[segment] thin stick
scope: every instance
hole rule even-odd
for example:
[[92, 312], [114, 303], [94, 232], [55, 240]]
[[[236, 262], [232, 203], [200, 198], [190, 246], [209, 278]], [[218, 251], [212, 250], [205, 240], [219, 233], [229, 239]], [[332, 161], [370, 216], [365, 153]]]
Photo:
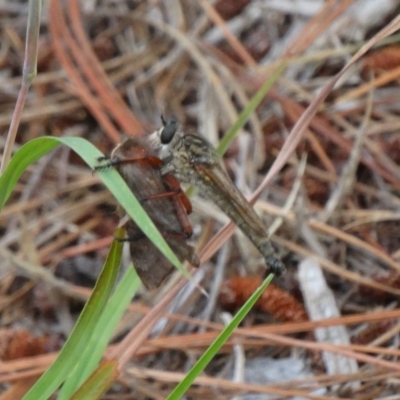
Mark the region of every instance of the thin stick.
[[42, 3], [41, 0], [33, 0], [29, 2], [27, 30], [24, 64], [23, 69], [23, 77], [21, 87], [13, 114], [8, 133], [0, 169], [0, 175], [4, 172], [9, 162], [16, 137], [22, 113], [30, 85], [37, 74], [38, 35], [39, 37], [41, 8]]

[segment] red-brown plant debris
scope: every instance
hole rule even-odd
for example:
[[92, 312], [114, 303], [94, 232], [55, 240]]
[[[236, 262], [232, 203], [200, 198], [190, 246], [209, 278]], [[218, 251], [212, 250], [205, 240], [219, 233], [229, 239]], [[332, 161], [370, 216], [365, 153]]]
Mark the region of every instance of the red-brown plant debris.
[[59, 349], [60, 345], [59, 341], [56, 337], [46, 336], [39, 337], [32, 335], [29, 331], [21, 329], [0, 329], [0, 359], [4, 361], [13, 360], [21, 358], [34, 356], [50, 352]]
[[392, 319], [393, 320], [384, 320], [373, 323], [369, 325], [364, 329], [351, 338], [351, 342], [354, 344], [367, 345], [379, 337], [386, 332], [396, 324], [396, 321]]
[[[370, 302], [383, 302], [387, 301], [392, 300], [397, 297], [385, 291], [369, 287], [364, 286], [360, 286], [358, 290], [360, 294], [364, 297]], [[400, 287], [400, 276], [397, 272], [393, 272], [385, 275], [381, 275], [375, 274], [372, 277], [373, 280], [386, 286], [399, 289]]]
[[252, 1], [250, 0], [238, 0], [234, 1], [226, 0], [217, 0], [214, 5], [214, 6], [216, 10], [220, 15], [223, 19], [228, 20], [239, 14], [243, 9], [245, 7]]
[[366, 73], [370, 73], [379, 74], [385, 71], [388, 71], [395, 68], [400, 66], [400, 46], [396, 44], [388, 46], [373, 52], [365, 57], [362, 63], [363, 71]]
[[[307, 314], [304, 307], [294, 296], [273, 284], [270, 284], [260, 297], [255, 306], [259, 309], [270, 314], [279, 321], [284, 322], [300, 322], [308, 320]], [[222, 284], [219, 297], [220, 305], [226, 309], [236, 309], [241, 307], [261, 284], [262, 282], [261, 278], [257, 276], [234, 276]]]

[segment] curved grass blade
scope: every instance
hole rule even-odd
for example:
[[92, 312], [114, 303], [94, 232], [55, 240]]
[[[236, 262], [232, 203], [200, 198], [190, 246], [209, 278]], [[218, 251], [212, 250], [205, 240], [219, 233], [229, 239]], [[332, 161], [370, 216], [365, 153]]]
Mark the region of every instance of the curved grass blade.
[[[19, 149], [10, 162], [5, 172], [0, 178], [0, 211], [11, 194], [16, 183], [22, 174], [28, 166], [56, 147], [61, 143], [67, 145], [74, 151], [93, 169], [97, 162], [97, 159], [103, 155], [98, 149], [85, 139], [74, 137], [52, 138], [54, 137], [41, 137], [33, 140], [27, 143]], [[149, 237], [154, 244], [170, 261], [183, 274], [191, 281], [190, 276], [176, 257], [141, 206], [117, 171], [113, 169], [105, 171], [98, 171], [99, 176], [120, 204], [141, 229], [145, 235]]]
[[28, 166], [39, 159], [59, 145], [58, 141], [54, 139], [44, 138], [33, 140], [20, 148], [11, 160], [8, 166], [0, 178], [0, 212], [11, 194], [17, 181]]
[[[123, 242], [115, 239], [112, 244], [107, 259], [91, 295], [82, 312], [74, 328], [55, 361], [47, 371], [41, 377], [24, 397], [23, 400], [29, 400], [46, 399], [54, 393], [76, 367], [77, 363], [87, 346], [95, 329], [98, 320], [114, 287], [118, 273], [121, 260]], [[118, 235], [122, 236], [122, 229], [119, 229]]]
[[74, 391], [82, 385], [86, 385], [85, 381], [93, 372], [100, 361], [111, 338], [129, 303], [141, 284], [140, 280], [136, 272], [133, 268], [128, 268], [108, 302], [99, 319], [85, 351], [82, 355], [81, 360], [75, 371], [70, 375], [60, 391], [58, 400], [68, 400]]

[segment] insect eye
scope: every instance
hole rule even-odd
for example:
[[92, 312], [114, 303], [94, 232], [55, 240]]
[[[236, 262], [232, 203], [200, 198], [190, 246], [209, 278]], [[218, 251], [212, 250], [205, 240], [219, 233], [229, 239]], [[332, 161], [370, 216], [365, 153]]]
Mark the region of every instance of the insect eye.
[[172, 140], [178, 128], [178, 124], [177, 120], [173, 119], [168, 119], [165, 123], [160, 135], [160, 140], [162, 144], [169, 144]]

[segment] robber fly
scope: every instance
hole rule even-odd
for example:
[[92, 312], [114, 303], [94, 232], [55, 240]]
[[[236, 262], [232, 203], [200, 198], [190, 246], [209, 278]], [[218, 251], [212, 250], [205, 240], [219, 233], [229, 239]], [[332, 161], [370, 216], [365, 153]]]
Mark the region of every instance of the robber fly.
[[252, 207], [233, 183], [222, 165], [220, 158], [211, 144], [198, 135], [185, 134], [177, 121], [172, 119], [167, 121], [163, 120], [164, 126], [157, 132], [162, 146], [161, 155], [164, 165], [161, 170], [162, 175], [173, 174], [179, 182], [190, 184], [198, 188], [202, 195], [215, 203], [243, 232], [252, 242], [263, 256], [271, 272], [279, 275], [284, 269], [284, 265], [277, 255], [268, 237], [262, 222]]
[[[163, 161], [152, 155], [144, 139], [130, 137], [126, 139], [113, 150], [110, 158], [101, 158], [102, 163], [95, 167], [96, 170], [112, 167], [116, 168], [135, 196], [139, 201], [172, 250], [181, 262], [186, 260], [196, 267], [200, 264], [192, 246], [187, 243], [187, 239], [192, 235], [192, 229], [187, 215], [192, 210], [190, 201], [180, 187], [179, 183], [170, 175], [161, 176], [160, 171]], [[129, 242], [130, 253], [133, 264], [146, 289], [153, 289], [159, 287], [167, 277], [171, 275], [175, 268], [145, 235], [134, 221], [123, 217], [123, 212], [119, 211], [122, 220], [127, 220], [125, 227], [127, 236], [125, 240]]]

